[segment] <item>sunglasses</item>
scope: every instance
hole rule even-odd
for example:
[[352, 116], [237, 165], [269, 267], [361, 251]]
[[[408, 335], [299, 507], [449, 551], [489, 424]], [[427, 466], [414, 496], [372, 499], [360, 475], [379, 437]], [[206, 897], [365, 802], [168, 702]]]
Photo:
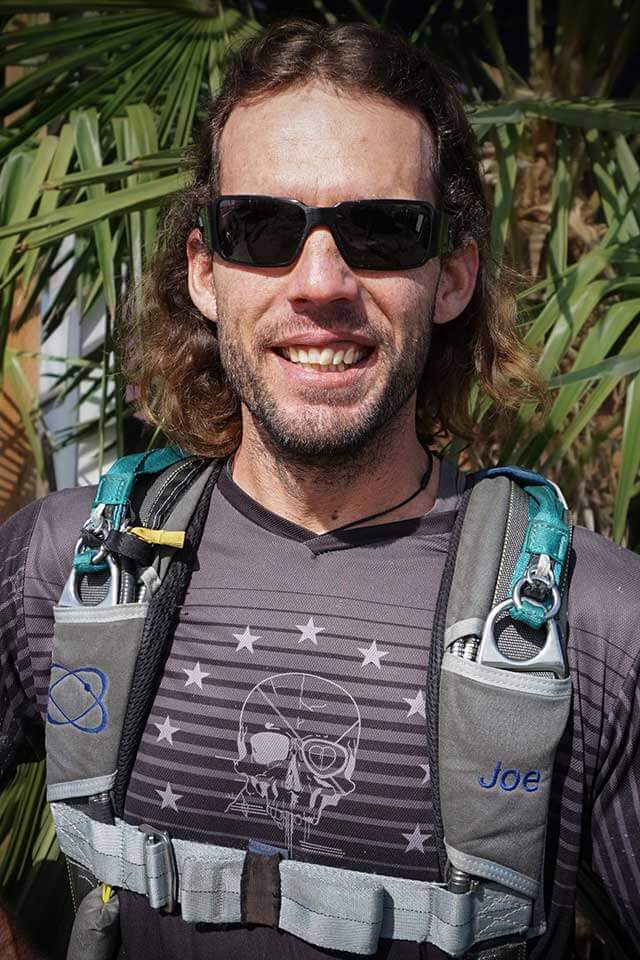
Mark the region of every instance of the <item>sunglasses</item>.
[[201, 224], [207, 244], [226, 261], [255, 267], [281, 267], [290, 265], [298, 257], [311, 230], [320, 225], [330, 230], [340, 254], [351, 268], [363, 270], [400, 270], [418, 267], [449, 249], [448, 217], [424, 200], [371, 199], [341, 202], [331, 207], [312, 207], [295, 200], [267, 196], [245, 195], [220, 196], [209, 203]]

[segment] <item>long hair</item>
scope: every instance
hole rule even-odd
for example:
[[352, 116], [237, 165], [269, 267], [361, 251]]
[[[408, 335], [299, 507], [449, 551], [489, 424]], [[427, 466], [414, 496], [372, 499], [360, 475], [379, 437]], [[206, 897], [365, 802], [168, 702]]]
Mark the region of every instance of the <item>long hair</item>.
[[474, 238], [478, 245], [480, 260], [477, 282], [471, 301], [457, 319], [434, 327], [428, 359], [418, 388], [417, 431], [425, 441], [442, 432], [471, 438], [476, 430], [470, 411], [470, 395], [475, 383], [493, 400], [499, 413], [541, 393], [530, 355], [517, 336], [514, 304], [490, 252], [490, 215], [481, 180], [475, 138], [467, 120], [455, 75], [403, 38], [360, 23], [329, 26], [294, 19], [274, 26], [261, 36], [249, 41], [229, 62], [220, 91], [213, 100], [193, 156], [193, 181], [178, 197], [165, 218], [159, 250], [126, 314], [122, 337], [124, 370], [134, 388], [135, 402], [144, 419], [161, 427], [164, 433], [190, 452], [211, 456], [227, 455], [237, 448], [241, 437], [240, 405], [222, 370], [214, 326], [197, 310], [188, 293], [186, 243], [201, 210], [219, 191], [221, 133], [234, 107], [318, 80], [339, 91], [386, 99], [418, 111], [427, 122], [435, 143], [430, 171], [438, 205], [449, 217], [452, 249]]

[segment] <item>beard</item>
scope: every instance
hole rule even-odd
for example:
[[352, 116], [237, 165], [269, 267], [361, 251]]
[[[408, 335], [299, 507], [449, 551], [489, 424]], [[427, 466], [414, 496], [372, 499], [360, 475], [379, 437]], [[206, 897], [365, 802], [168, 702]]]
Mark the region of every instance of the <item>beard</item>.
[[[264, 348], [258, 343], [252, 350], [242, 342], [237, 325], [221, 314], [218, 329], [220, 360], [230, 387], [250, 413], [261, 439], [281, 459], [298, 466], [346, 465], [360, 462], [381, 446], [394, 427], [397, 416], [417, 390], [428, 356], [435, 303], [435, 295], [425, 318], [400, 350], [387, 342], [383, 351], [379, 340], [376, 376], [382, 386], [374, 396], [361, 398], [356, 404], [358, 386], [354, 387], [353, 396], [343, 390], [338, 403], [320, 386], [306, 389], [304, 404], [293, 414], [281, 406], [268, 377], [260, 374], [257, 358]], [[332, 325], [344, 327], [349, 323], [355, 329], [355, 318], [342, 312], [332, 315], [330, 324], [323, 318], [322, 327], [329, 330]]]

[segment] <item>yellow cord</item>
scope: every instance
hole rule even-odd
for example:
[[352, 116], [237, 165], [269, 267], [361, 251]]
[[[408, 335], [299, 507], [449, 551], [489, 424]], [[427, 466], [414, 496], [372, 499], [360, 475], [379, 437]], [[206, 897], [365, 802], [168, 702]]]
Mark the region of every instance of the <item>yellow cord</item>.
[[113, 894], [113, 888], [109, 885], [102, 883], [102, 900], [104, 904], [107, 904], [111, 898]]
[[184, 547], [185, 535], [185, 531], [179, 531], [159, 530], [142, 527], [133, 527], [128, 530], [129, 533], [134, 535], [145, 542], [152, 544], [180, 548]]

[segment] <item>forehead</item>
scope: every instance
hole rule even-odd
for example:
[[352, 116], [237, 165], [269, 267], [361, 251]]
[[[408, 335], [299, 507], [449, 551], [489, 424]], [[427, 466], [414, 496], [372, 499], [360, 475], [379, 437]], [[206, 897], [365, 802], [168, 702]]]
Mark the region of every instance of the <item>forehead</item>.
[[343, 199], [365, 197], [395, 197], [433, 199], [429, 165], [433, 149], [432, 137], [426, 122], [417, 111], [399, 105], [390, 100], [340, 92], [318, 83], [289, 89], [234, 108], [222, 133], [220, 187], [222, 193], [262, 193], [286, 196], [312, 203], [329, 205]]

